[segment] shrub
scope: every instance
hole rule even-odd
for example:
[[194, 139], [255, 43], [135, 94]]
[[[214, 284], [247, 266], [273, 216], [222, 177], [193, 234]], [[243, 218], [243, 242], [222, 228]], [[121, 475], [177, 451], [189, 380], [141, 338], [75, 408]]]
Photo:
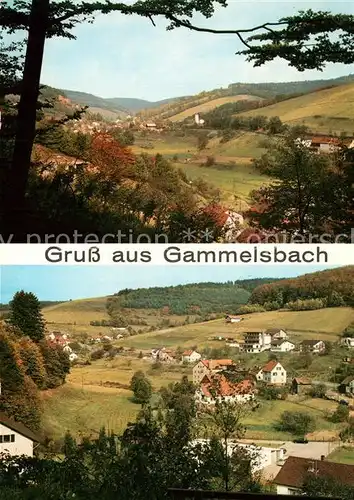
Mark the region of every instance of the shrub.
[[326, 302], [322, 299], [314, 299], [302, 300], [298, 299], [298, 300], [291, 302], [289, 302], [284, 306], [288, 309], [295, 311], [310, 310], [314, 310], [321, 309], [325, 307], [326, 307]]

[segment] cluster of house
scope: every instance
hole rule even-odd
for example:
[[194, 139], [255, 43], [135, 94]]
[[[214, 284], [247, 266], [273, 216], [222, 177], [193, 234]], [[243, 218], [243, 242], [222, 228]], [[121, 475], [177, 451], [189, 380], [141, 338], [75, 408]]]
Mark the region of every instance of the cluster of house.
[[331, 153], [335, 152], [339, 150], [344, 146], [350, 149], [354, 148], [354, 138], [342, 138], [327, 136], [315, 136], [305, 139], [297, 138], [296, 141], [298, 144], [302, 144], [312, 151], [320, 153]]
[[[229, 346], [238, 347], [241, 353], [260, 353], [265, 351], [278, 352], [288, 352], [296, 350], [303, 352], [320, 353], [325, 351], [326, 347], [324, 342], [318, 339], [304, 340], [297, 345], [289, 340], [289, 336], [285, 330], [280, 328], [273, 328], [260, 331], [258, 330], [245, 332], [243, 342], [238, 343], [230, 338], [225, 339]], [[238, 316], [226, 315], [226, 323], [236, 323], [241, 321], [244, 319]], [[354, 338], [352, 342], [354, 347]]]
[[[257, 382], [262, 382], [268, 385], [279, 386], [284, 386], [287, 382], [287, 373], [281, 363], [276, 360], [270, 360], [262, 367], [252, 370], [246, 370], [242, 368], [231, 359], [205, 360], [200, 359], [193, 369], [193, 383], [197, 387], [195, 395], [196, 401], [201, 404], [214, 404], [216, 400], [220, 400], [232, 402], [248, 402], [254, 400], [257, 392]], [[241, 380], [237, 382], [232, 381], [235, 375]]]
[[50, 344], [54, 345], [58, 345], [62, 347], [64, 352], [68, 353], [69, 360], [72, 362], [76, 360], [78, 356], [73, 350], [70, 346], [70, 340], [67, 334], [62, 334], [61, 332], [57, 332], [55, 331], [47, 335], [47, 340]]

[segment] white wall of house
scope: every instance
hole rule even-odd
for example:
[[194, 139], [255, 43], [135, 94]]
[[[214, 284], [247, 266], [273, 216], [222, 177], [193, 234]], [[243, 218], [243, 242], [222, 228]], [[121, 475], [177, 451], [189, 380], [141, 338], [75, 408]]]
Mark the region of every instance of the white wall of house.
[[301, 494], [301, 490], [299, 489], [294, 488], [282, 485], [277, 485], [276, 487], [277, 491], [277, 495], [297, 495]]
[[0, 443], [0, 453], [4, 453], [9, 452], [12, 456], [23, 455], [33, 457], [33, 450], [34, 446], [33, 441], [0, 423], [0, 436], [2, 436], [1, 442], [5, 440], [5, 436], [14, 436], [14, 442], [4, 443], [5, 442]]
[[196, 392], [195, 397], [196, 401], [203, 404], [210, 405], [215, 404], [215, 400], [218, 400], [220, 402], [241, 403], [245, 403], [254, 400], [254, 393], [246, 394], [237, 394], [229, 396], [219, 396], [214, 399], [213, 397], [208, 397], [204, 395], [200, 388]]
[[184, 356], [182, 356], [182, 362], [189, 362], [187, 363], [195, 362], [199, 361], [201, 358], [201, 354], [195, 351], [193, 351], [190, 355]]
[[193, 383], [195, 384], [199, 384], [204, 377], [205, 375], [209, 375], [210, 373], [209, 369], [201, 362], [197, 363], [193, 368]]
[[274, 352], [289, 352], [295, 349], [295, 345], [292, 343], [288, 341], [285, 341], [278, 345], [276, 345], [271, 347], [271, 351]]

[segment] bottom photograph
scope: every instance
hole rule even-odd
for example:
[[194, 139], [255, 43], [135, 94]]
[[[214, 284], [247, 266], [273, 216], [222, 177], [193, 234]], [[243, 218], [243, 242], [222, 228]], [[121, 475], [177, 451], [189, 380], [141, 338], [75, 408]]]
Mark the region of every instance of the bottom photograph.
[[266, 498], [297, 497], [354, 499], [354, 309], [354, 266], [339, 267], [311, 266], [199, 266], [46, 266], [1, 266], [0, 347], [0, 499], [100, 499], [105, 500]]

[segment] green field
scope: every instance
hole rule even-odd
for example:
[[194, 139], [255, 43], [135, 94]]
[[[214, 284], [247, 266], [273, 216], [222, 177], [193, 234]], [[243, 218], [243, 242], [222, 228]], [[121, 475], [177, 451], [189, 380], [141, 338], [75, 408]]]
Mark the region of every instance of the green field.
[[329, 89], [322, 90], [284, 101], [256, 110], [249, 111], [241, 114], [243, 116], [252, 116], [261, 115], [269, 117], [274, 116], [278, 116], [284, 122], [292, 125], [299, 124], [303, 124], [309, 126], [313, 132], [324, 133], [328, 134], [330, 131], [338, 133], [344, 131], [349, 135], [353, 135], [354, 131], [354, 84], [352, 83]]
[[[152, 383], [155, 391], [171, 382], [179, 381], [185, 373], [191, 380], [191, 369], [174, 366], [166, 366], [156, 371], [152, 369], [151, 362], [125, 357], [112, 361], [97, 361], [90, 366], [73, 368], [66, 385], [57, 389], [43, 392], [42, 401], [44, 412], [44, 433], [54, 439], [60, 439], [68, 429], [74, 434], [95, 434], [103, 426], [118, 433], [124, 430], [128, 422], [134, 420], [140, 407], [132, 401], [132, 394], [129, 390], [112, 388], [104, 386], [104, 382], [117, 382], [128, 385], [135, 371], [140, 370], [144, 371]], [[307, 437], [311, 439], [327, 439], [337, 433], [339, 427], [329, 422], [326, 418], [327, 413], [335, 408], [335, 403], [323, 400], [313, 400], [299, 401], [287, 400], [285, 401], [261, 401], [261, 407], [248, 415], [244, 422], [247, 428], [246, 439], [279, 440], [290, 440], [294, 437], [287, 433], [276, 431], [274, 426], [284, 411], [302, 411], [310, 414], [316, 419], [316, 431]]]
[[75, 434], [81, 433], [88, 434], [98, 432], [102, 426], [118, 432], [123, 431], [129, 421], [134, 420], [140, 407], [132, 401], [132, 392], [125, 389], [106, 387], [104, 382], [110, 382], [128, 385], [134, 373], [139, 370], [144, 371], [150, 380], [155, 391], [171, 382], [179, 381], [183, 374], [192, 375], [189, 368], [173, 367], [168, 370], [151, 370], [151, 361], [145, 361], [134, 358], [122, 357], [112, 361], [106, 361], [100, 360], [93, 363], [89, 366], [79, 367], [74, 367], [69, 375], [67, 384], [56, 389], [42, 392], [42, 403], [44, 414], [43, 423], [44, 433], [55, 439], [60, 439], [68, 429]]
[[[98, 298], [75, 300], [43, 308], [43, 315], [48, 325], [49, 329], [54, 330], [65, 331], [73, 336], [81, 334], [86, 334], [90, 336], [96, 336], [100, 333], [109, 335], [111, 330], [110, 327], [97, 326], [91, 326], [90, 321], [110, 320], [106, 310], [106, 306], [107, 296]], [[152, 309], [143, 309], [135, 310], [126, 308], [125, 313], [131, 320], [131, 326], [136, 330], [153, 326], [156, 327], [161, 319], [166, 318], [160, 312]], [[182, 324], [187, 316], [168, 315], [168, 319], [173, 323]], [[139, 325], [139, 320], [142, 320], [148, 324], [144, 326]], [[189, 315], [191, 320], [194, 316]], [[138, 320], [135, 324], [133, 320]]]
[[344, 446], [337, 449], [330, 454], [327, 458], [327, 460], [334, 462], [344, 463], [345, 464], [354, 465], [354, 448], [349, 446]]
[[296, 342], [308, 338], [317, 338], [321, 340], [335, 341], [340, 333], [354, 320], [354, 308], [330, 308], [313, 311], [275, 311], [245, 315], [242, 323], [226, 324], [224, 320], [215, 320], [204, 323], [194, 324], [144, 334], [119, 341], [124, 346], [147, 349], [160, 345], [172, 347], [197, 345], [201, 347], [209, 344], [208, 339], [214, 336], [229, 336], [241, 340], [243, 332], [250, 330], [261, 330], [274, 327], [284, 328]]
[[223, 105], [229, 103], [237, 102], [243, 100], [253, 101], [255, 100], [260, 102], [261, 98], [246, 94], [248, 95], [240, 95], [221, 97], [190, 107], [184, 111], [170, 117], [169, 120], [173, 122], [177, 122], [182, 121], [189, 117], [193, 117], [196, 113], [206, 113], [211, 111], [218, 107]]
[[[260, 157], [267, 150], [259, 144], [266, 138], [263, 134], [251, 133], [239, 133], [235, 138], [224, 144], [220, 144], [220, 138], [211, 138], [205, 150], [199, 152], [197, 148], [197, 137], [191, 134], [186, 134], [183, 138], [173, 134], [160, 135], [156, 134], [150, 134], [146, 137], [138, 137], [132, 149], [136, 154], [145, 153], [152, 155], [159, 153], [172, 161], [176, 167], [182, 169], [191, 181], [201, 178], [213, 187], [220, 189], [222, 197], [222, 201], [239, 210], [244, 210], [248, 208], [249, 195], [251, 191], [257, 189], [268, 182], [268, 178], [261, 175], [251, 164], [251, 159]], [[210, 156], [215, 158], [215, 167], [206, 167], [205, 162]]]

